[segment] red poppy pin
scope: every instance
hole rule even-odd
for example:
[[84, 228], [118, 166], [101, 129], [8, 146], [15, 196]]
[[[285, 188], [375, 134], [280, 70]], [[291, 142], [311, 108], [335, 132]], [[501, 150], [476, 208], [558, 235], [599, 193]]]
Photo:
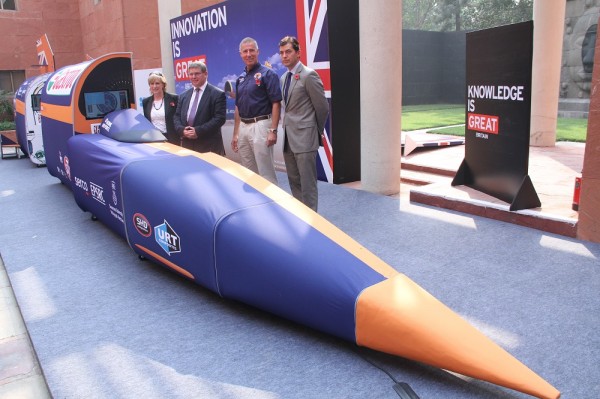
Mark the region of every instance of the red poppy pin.
[[300, 75], [299, 74], [295, 74], [294, 77], [295, 80], [299, 80], [300, 79]]
[[174, 102], [170, 102], [170, 106], [173, 107], [175, 106], [175, 103]]

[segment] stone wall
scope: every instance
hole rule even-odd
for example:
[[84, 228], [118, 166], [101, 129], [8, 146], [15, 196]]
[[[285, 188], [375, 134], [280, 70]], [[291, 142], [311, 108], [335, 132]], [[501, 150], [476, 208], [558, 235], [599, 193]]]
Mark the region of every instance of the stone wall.
[[[600, 242], [600, 89], [600, 68], [596, 68], [593, 74], [591, 82], [592, 91], [589, 110], [588, 127], [582, 174], [581, 191], [579, 207], [579, 214], [577, 228], [577, 238], [596, 242]], [[595, 62], [600, 63], [600, 39], [595, 45]]]
[[566, 5], [562, 63], [561, 68], [561, 75], [559, 107], [559, 116], [576, 117], [587, 117], [594, 60], [594, 48], [597, 25], [600, 14], [600, 0], [567, 0]]
[[407, 30], [403, 30], [402, 37], [402, 104], [407, 105], [444, 103], [455, 103], [460, 104], [465, 102], [466, 56], [465, 52], [466, 40], [465, 32], [442, 32]]

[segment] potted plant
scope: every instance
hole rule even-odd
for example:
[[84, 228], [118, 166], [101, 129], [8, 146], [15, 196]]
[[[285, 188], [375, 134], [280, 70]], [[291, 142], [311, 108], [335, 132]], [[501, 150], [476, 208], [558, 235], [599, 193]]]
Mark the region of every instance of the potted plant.
[[15, 130], [15, 122], [13, 121], [0, 121], [0, 131], [6, 131]]
[[15, 153], [19, 158], [19, 146], [17, 142], [14, 118], [14, 113], [13, 100], [14, 94], [0, 91], [0, 142], [1, 146], [0, 150], [2, 158], [4, 157], [3, 147], [11, 147], [15, 149]]

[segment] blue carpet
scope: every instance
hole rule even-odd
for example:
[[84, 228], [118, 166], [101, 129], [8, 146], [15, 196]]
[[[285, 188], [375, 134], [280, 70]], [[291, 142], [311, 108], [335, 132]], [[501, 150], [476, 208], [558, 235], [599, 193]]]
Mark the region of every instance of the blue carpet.
[[[49, 386], [54, 398], [304, 398], [399, 398], [392, 387], [395, 380], [407, 382], [422, 399], [524, 398], [528, 396], [483, 382], [470, 380], [404, 359], [367, 350], [217, 296], [149, 262], [140, 261], [124, 241], [78, 208], [70, 191], [43, 168], [37, 168], [27, 159], [0, 160], [0, 251]], [[397, 201], [392, 198], [323, 183], [320, 188], [320, 213], [381, 258], [418, 283], [559, 389], [565, 399], [600, 398], [600, 245], [549, 234], [520, 226]], [[285, 174], [278, 175], [281, 186], [287, 185]]]

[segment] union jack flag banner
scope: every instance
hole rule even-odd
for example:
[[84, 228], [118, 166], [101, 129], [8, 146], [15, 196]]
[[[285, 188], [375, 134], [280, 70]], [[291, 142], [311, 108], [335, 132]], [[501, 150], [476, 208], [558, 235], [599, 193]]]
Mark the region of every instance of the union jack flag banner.
[[[327, 0], [260, 0], [250, 2], [246, 0], [230, 0], [183, 15], [170, 21], [170, 26], [175, 78], [175, 91], [180, 94], [191, 86], [187, 73], [187, 66], [191, 62], [199, 60], [205, 62], [209, 70], [209, 82], [224, 90], [228, 96], [227, 105], [227, 121], [223, 128], [224, 140], [227, 146], [227, 136], [233, 128], [233, 118], [235, 106], [235, 80], [243, 74], [243, 64], [238, 53], [238, 45], [244, 37], [252, 37], [259, 43], [259, 61], [281, 76], [287, 69], [281, 62], [278, 45], [280, 38], [290, 35], [298, 37], [301, 47], [301, 61], [307, 66], [317, 71], [323, 82], [327, 98], [331, 105], [331, 87], [328, 34]], [[317, 163], [319, 180], [333, 182], [333, 154], [331, 142], [331, 122], [327, 120]], [[283, 160], [278, 158], [278, 152], [276, 148], [275, 163], [277, 167], [283, 167]], [[236, 154], [231, 154], [233, 160]]]
[[[324, 85], [326, 97], [331, 101], [331, 86], [329, 52], [327, 17], [327, 0], [296, 0], [296, 7], [298, 39], [301, 47], [304, 51], [301, 54], [301, 60], [304, 64], [313, 69], [318, 73], [322, 80]], [[323, 169], [318, 171], [325, 175], [324, 181], [333, 182], [333, 153], [331, 143], [331, 133], [330, 124], [328, 124], [322, 141], [322, 146], [319, 150], [319, 155], [320, 165]]]
[[38, 60], [38, 65], [41, 67], [46, 67], [44, 72], [51, 72], [55, 71], [54, 55], [49, 43], [46, 33], [36, 40], [36, 45]]

